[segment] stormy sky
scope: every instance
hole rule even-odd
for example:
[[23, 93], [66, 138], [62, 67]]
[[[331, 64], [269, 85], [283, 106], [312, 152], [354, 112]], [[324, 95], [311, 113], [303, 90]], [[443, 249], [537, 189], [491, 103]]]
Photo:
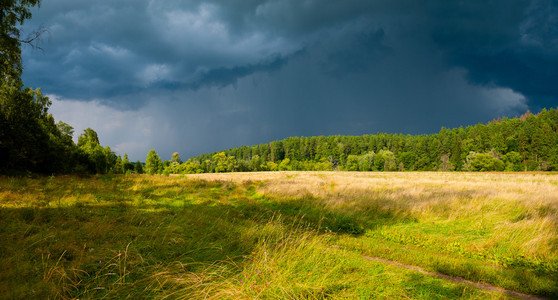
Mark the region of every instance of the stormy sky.
[[184, 159], [198, 154], [296, 136], [373, 134], [379, 132], [417, 134], [438, 132], [442, 126], [450, 128], [489, 121], [500, 116], [512, 117], [523, 113], [558, 106], [558, 3], [553, 0], [422, 1], [418, 0], [226, 0], [199, 1], [111, 0], [45, 0], [22, 29], [28, 33], [42, 26], [48, 30], [40, 44], [44, 51], [23, 48], [24, 81], [27, 86], [40, 88], [54, 101], [50, 111], [56, 119], [73, 125], [78, 135], [89, 126], [98, 132], [102, 145], [108, 145], [120, 155], [128, 153], [132, 160], [144, 160], [149, 149], [154, 148], [164, 160], [176, 151]]

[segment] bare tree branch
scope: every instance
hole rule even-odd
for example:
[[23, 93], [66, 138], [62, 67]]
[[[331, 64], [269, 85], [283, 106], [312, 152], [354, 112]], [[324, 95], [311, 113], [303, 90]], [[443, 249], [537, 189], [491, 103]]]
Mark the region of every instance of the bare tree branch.
[[44, 49], [39, 45], [42, 41], [42, 36], [43, 38], [45, 33], [46, 34], [50, 37], [50, 31], [42, 25], [39, 28], [28, 34], [26, 39], [19, 39], [20, 42], [31, 46], [33, 50], [37, 50], [36, 49], [40, 50], [44, 52]]

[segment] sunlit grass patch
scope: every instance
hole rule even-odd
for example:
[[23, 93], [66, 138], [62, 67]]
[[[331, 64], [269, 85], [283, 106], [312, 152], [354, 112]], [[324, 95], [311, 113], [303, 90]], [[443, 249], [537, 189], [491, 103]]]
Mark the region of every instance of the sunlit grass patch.
[[420, 273], [391, 266], [378, 262], [367, 260], [358, 254], [335, 247], [328, 236], [320, 236], [304, 231], [286, 233], [275, 227], [274, 222], [261, 229], [265, 233], [258, 242], [251, 253], [245, 256], [243, 262], [224, 261], [205, 266], [200, 273], [195, 274], [187, 272], [175, 273], [167, 279], [178, 288], [169, 294], [181, 299], [203, 298], [212, 299], [254, 299], [258, 298], [271, 299], [316, 299], [333, 298], [337, 299], [372, 298], [392, 299], [397, 298], [408, 298], [429, 299], [433, 297], [448, 298], [499, 298], [496, 294], [471, 288], [466, 285], [443, 281]]

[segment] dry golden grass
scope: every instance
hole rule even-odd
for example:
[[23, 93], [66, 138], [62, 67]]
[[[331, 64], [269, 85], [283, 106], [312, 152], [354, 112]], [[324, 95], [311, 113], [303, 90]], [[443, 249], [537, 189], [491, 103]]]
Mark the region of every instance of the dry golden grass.
[[510, 244], [523, 255], [534, 256], [541, 258], [557, 258], [558, 242], [558, 174], [540, 173], [474, 173], [430, 172], [257, 172], [247, 173], [195, 174], [185, 177], [214, 181], [228, 181], [236, 183], [263, 181], [264, 183], [257, 191], [263, 195], [276, 198], [294, 198], [306, 195], [321, 199], [326, 207], [355, 214], [364, 213], [370, 210], [388, 211], [419, 217], [424, 221], [437, 222], [465, 222], [475, 227], [482, 228], [490, 225], [494, 232], [489, 239], [482, 242], [478, 247], [493, 246], [504, 242]]
[[255, 173], [225, 173], [184, 175], [188, 178], [195, 178], [210, 181], [227, 181], [238, 183], [257, 181], [266, 182], [258, 191], [265, 195], [287, 197], [296, 197], [307, 195], [327, 199], [330, 203], [359, 200], [382, 199], [391, 200], [385, 205], [397, 205], [409, 208], [416, 212], [428, 213], [429, 208], [443, 201], [462, 212], [478, 212], [485, 205], [495, 205], [506, 206], [512, 203], [530, 208], [548, 210], [543, 217], [555, 218], [558, 207], [558, 175], [542, 173], [448, 173], [433, 172], [401, 173], [323, 172], [259, 172]]

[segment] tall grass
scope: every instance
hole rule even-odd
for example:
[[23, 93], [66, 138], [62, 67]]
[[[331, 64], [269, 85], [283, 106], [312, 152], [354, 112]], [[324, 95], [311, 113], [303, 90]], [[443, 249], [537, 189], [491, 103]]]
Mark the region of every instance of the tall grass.
[[363, 255], [388, 259], [422, 267], [427, 270], [487, 283], [526, 293], [557, 298], [558, 234], [558, 176], [541, 174], [392, 173], [298, 172], [277, 172], [273, 173], [209, 174], [170, 177], [129, 175], [82, 178], [67, 176], [31, 179], [0, 177], [0, 298], [107, 298], [238, 299], [409, 298], [420, 299], [443, 298], [500, 298], [504, 295], [433, 277], [411, 270], [367, 259]]
[[[338, 244], [368, 255], [393, 259], [446, 274], [489, 283], [518, 291], [557, 297], [558, 253], [558, 175], [545, 173], [525, 173], [519, 174], [491, 173], [381, 173], [337, 172], [295, 172], [273, 173], [257, 173], [265, 182], [259, 190], [262, 196], [271, 199], [275, 203], [287, 202], [305, 212], [312, 218], [313, 211], [304, 207], [320, 207], [319, 215], [326, 218], [330, 212], [352, 224], [348, 228], [360, 228], [351, 233], [364, 233], [364, 235], [341, 235]], [[224, 174], [203, 174], [190, 176], [207, 180], [229, 180], [235, 182], [243, 182], [254, 178], [246, 175], [228, 176]]]

